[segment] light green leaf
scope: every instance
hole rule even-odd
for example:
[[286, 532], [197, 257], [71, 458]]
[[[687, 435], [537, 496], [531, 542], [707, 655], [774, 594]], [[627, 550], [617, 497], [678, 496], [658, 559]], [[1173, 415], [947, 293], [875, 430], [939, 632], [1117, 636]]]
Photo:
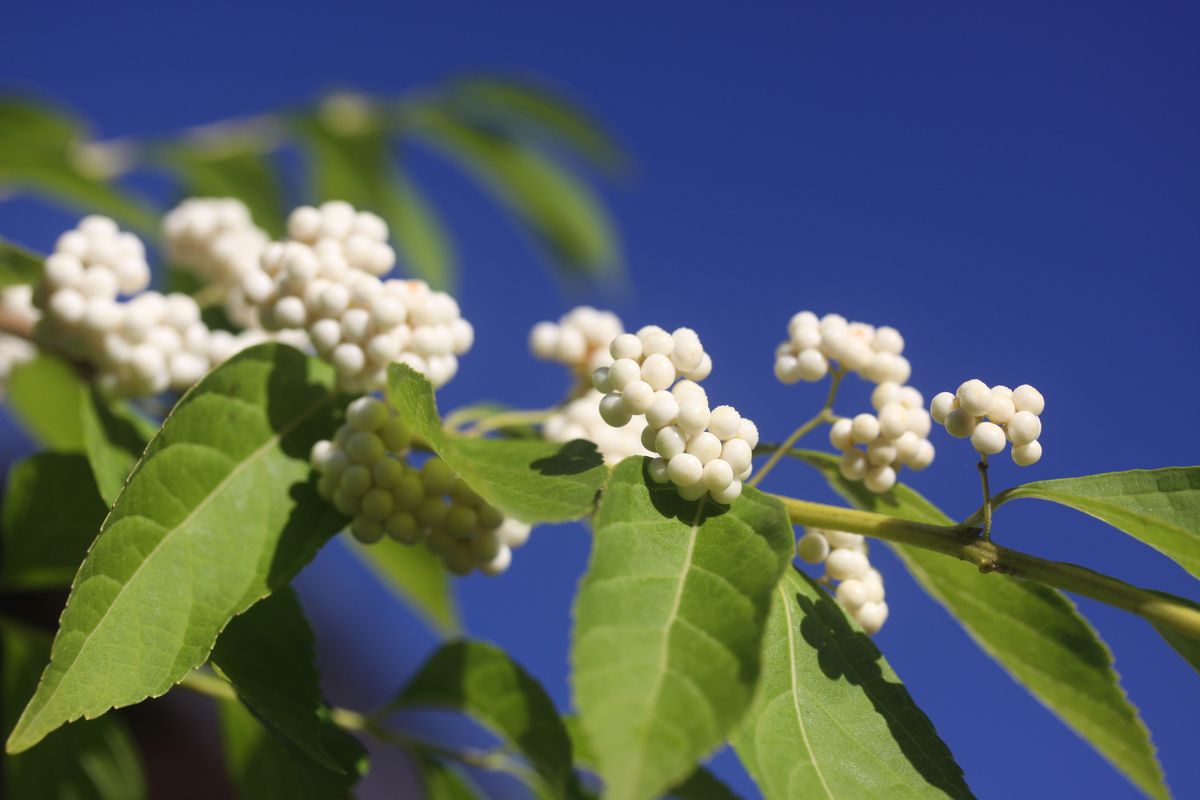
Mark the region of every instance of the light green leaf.
[[605, 209], [589, 188], [569, 172], [522, 141], [485, 126], [473, 126], [436, 105], [428, 104], [410, 110], [408, 131], [460, 162], [492, 190], [493, 194], [518, 217], [553, 258], [556, 266], [569, 275], [597, 278], [613, 275], [620, 265], [616, 233]]
[[1035, 482], [1019, 486], [1004, 492], [996, 498], [997, 504], [1020, 498], [1038, 498], [1067, 506], [1104, 521], [1170, 557], [1195, 577], [1200, 577], [1200, 467], [1176, 467], [1153, 470], [1134, 470]]
[[285, 739], [299, 751], [327, 769], [340, 772], [341, 768], [325, 749], [322, 739], [323, 720], [320, 715], [326, 710], [321, 697], [320, 680], [315, 662], [314, 636], [294, 591], [289, 587], [283, 587], [232, 620], [221, 634], [211, 654], [211, 661], [235, 688], [240, 700], [276, 735]]
[[13, 243], [7, 241], [0, 237], [0, 288], [16, 285], [34, 284], [41, 278], [44, 257]]
[[345, 200], [358, 208], [373, 211], [385, 219], [408, 267], [435, 288], [449, 288], [455, 282], [456, 270], [452, 248], [435, 211], [416, 185], [400, 172], [393, 158], [387, 132], [373, 116], [363, 120], [361, 126], [351, 132], [337, 130], [319, 116], [298, 119], [295, 124], [305, 143], [312, 166], [315, 195], [322, 200]]
[[426, 548], [403, 545], [387, 538], [370, 545], [363, 545], [348, 535], [346, 540], [351, 550], [369, 566], [389, 588], [411, 605], [444, 636], [461, 631], [461, 624], [449, 574], [436, 556]]
[[[954, 616], [976, 643], [1036, 698], [1088, 742], [1147, 795], [1162, 799], [1169, 795], [1149, 732], [1120, 685], [1110, 650], [1067, 597], [1052, 588], [998, 574], [983, 576], [972, 565], [916, 547], [892, 546], [920, 584]], [[940, 525], [953, 524], [950, 519], [915, 491], [901, 484], [885, 495], [870, 494], [860, 483], [844, 481], [837, 470], [837, 458], [825, 453], [795, 451], [801, 459], [819, 468], [834, 489], [856, 507], [906, 519]]]
[[[680, 800], [738, 800], [738, 796], [714, 775], [703, 767], [697, 767], [695, 771], [683, 782], [668, 792], [668, 796]], [[596, 766], [596, 760], [577, 716], [572, 715], [563, 717], [563, 722], [570, 736], [575, 763], [579, 767], [594, 773]]]
[[155, 218], [145, 205], [104, 180], [89, 173], [84, 148], [85, 138], [79, 124], [65, 114], [25, 99], [10, 96], [0, 98], [0, 187], [15, 186], [60, 198], [90, 213], [105, 213], [145, 231], [154, 230]]
[[156, 431], [156, 427], [126, 405], [107, 402], [94, 389], [83, 394], [80, 405], [82, 436], [87, 458], [104, 502], [109, 506], [113, 504], [124, 487], [127, 478]]
[[418, 753], [414, 753], [414, 761], [420, 770], [426, 800], [474, 800], [483, 796], [468, 778], [452, 766], [434, 758]]
[[744, 764], [767, 797], [858, 798], [928, 797], [968, 798], [972, 795], [952, 754], [868, 636], [846, 617], [840, 606], [803, 574], [790, 569], [777, 587], [765, 638], [762, 677], [756, 702], [733, 743]]
[[499, 648], [482, 642], [459, 641], [445, 645], [435, 652], [389, 706], [390, 710], [421, 708], [440, 708], [460, 711], [496, 733], [511, 747], [528, 759], [551, 796], [562, 796], [570, 779], [572, 760], [570, 739], [552, 702], [541, 686]]
[[352, 788], [367, 771], [366, 753], [354, 737], [327, 720], [323, 724], [322, 733], [324, 746], [334, 756], [342, 772], [335, 772], [322, 768], [310, 759], [300, 755], [289, 744], [272, 736], [266, 727], [242, 704], [233, 700], [221, 700], [219, 706], [220, 725], [228, 772], [235, 783], [241, 800], [343, 800], [353, 797]]
[[14, 368], [9, 380], [7, 404], [23, 427], [45, 447], [62, 451], [81, 451], [85, 449], [82, 429], [80, 408], [88, 387], [72, 366], [58, 357], [41, 352], [35, 359]]
[[609, 797], [621, 800], [654, 797], [690, 775], [698, 762], [729, 736], [751, 705], [760, 670], [760, 647], [774, 587], [791, 556], [794, 541], [788, 517], [779, 502], [749, 487], [731, 507], [683, 501], [674, 487], [649, 484], [643, 473], [646, 458], [628, 458], [615, 469], [595, 520], [591, 561], [576, 598], [572, 654], [574, 699]]
[[433, 389], [429, 381], [404, 364], [392, 364], [389, 368], [388, 400], [406, 425], [446, 461], [473, 490], [508, 515], [529, 523], [574, 520], [591, 512], [598, 492], [609, 474], [593, 443], [578, 440], [564, 444], [545, 441], [461, 437], [447, 434], [442, 427], [435, 404]]
[[500, 126], [519, 135], [527, 132], [548, 137], [571, 148], [574, 152], [611, 174], [621, 173], [627, 166], [626, 156], [601, 125], [582, 108], [557, 90], [537, 80], [520, 80], [489, 76], [474, 76], [455, 80], [448, 86], [448, 98], [459, 115], [477, 122]]
[[[5, 759], [3, 771], [3, 795], [10, 798], [70, 798], [74, 800], [140, 800], [146, 794], [141, 766], [134, 742], [122, 722], [114, 716], [98, 720], [77, 722], [53, 733], [32, 750]], [[12, 622], [0, 620], [0, 640], [3, 646], [3, 673], [0, 679], [0, 705], [3, 715], [3, 730], [6, 735], [13, 727], [19, 710], [35, 691], [39, 674], [51, 654], [49, 637]]]
[[250, 210], [255, 223], [275, 238], [284, 234], [286, 214], [281, 176], [269, 158], [261, 153], [257, 143], [233, 141], [217, 147], [204, 145], [179, 145], [164, 149], [160, 155], [160, 162], [179, 174], [183, 182], [185, 195], [191, 197], [232, 197], [241, 200]]
[[206, 659], [219, 633], [231, 619], [292, 578], [327, 539], [344, 526], [346, 521], [318, 496], [307, 458], [311, 445], [335, 429], [333, 374], [331, 367], [283, 345], [266, 344], [245, 350], [212, 372], [184, 395], [136, 468], [78, 572], [54, 643], [52, 662], [8, 742], [9, 753], [27, 749], [61, 724], [160, 695]]
[[42, 452], [17, 462], [9, 473], [5, 491], [3, 514], [3, 562], [0, 566], [0, 585], [9, 590], [25, 590], [64, 587], [70, 584], [103, 522], [107, 507], [98, 494], [91, 470], [85, 458], [77, 453]]

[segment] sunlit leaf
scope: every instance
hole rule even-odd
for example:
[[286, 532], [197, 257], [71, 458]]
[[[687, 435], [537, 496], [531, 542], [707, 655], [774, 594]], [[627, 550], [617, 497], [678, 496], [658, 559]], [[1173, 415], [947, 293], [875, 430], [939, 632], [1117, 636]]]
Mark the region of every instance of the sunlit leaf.
[[442, 761], [419, 753], [414, 755], [414, 760], [420, 771], [426, 800], [474, 800], [484, 796], [461, 771]]
[[842, 608], [803, 574], [790, 569], [777, 587], [765, 638], [761, 687], [755, 704], [733, 742], [743, 763], [767, 797], [859, 798], [928, 797], [968, 798], [972, 796], [951, 753], [867, 635], [845, 615]]
[[286, 346], [267, 344], [246, 350], [213, 371], [182, 398], [150, 446], [106, 520], [74, 582], [53, 648], [53, 658], [8, 743], [10, 753], [26, 749], [63, 723], [160, 695], [206, 659], [219, 633], [232, 618], [290, 579], [346, 521], [318, 496], [307, 458], [310, 446], [335, 428], [333, 368]]
[[527, 522], [565, 521], [582, 517], [592, 510], [596, 495], [609, 474], [593, 444], [579, 440], [564, 444], [545, 441], [506, 439], [474, 438], [450, 435], [443, 430], [436, 408], [432, 386], [426, 379], [405, 365], [393, 364], [389, 369], [388, 399], [403, 421], [456, 471], [462, 479], [490, 503], [509, 515]]
[[126, 479], [156, 431], [156, 426], [126, 405], [108, 402], [94, 390], [83, 394], [80, 405], [82, 435], [86, 454], [94, 475], [97, 486], [106, 505], [111, 506], [124, 487]]
[[[1148, 730], [1121, 686], [1109, 648], [1064, 595], [1049, 587], [996, 574], [983, 576], [972, 565], [915, 547], [895, 545], [894, 549], [922, 587], [940, 602], [985, 652], [997, 661], [1014, 679], [1096, 749], [1145, 793], [1158, 799], [1169, 796]], [[949, 518], [915, 491], [901, 484], [885, 495], [870, 494], [860, 483], [847, 481], [838, 474], [836, 457], [823, 453], [795, 451], [796, 456], [820, 469], [833, 488], [856, 507], [906, 519], [940, 525], [953, 524]], [[1002, 525], [994, 533], [1003, 537]]]
[[594, 525], [592, 558], [576, 599], [572, 657], [574, 698], [609, 798], [653, 798], [691, 775], [696, 765], [732, 733], [752, 703], [760, 671], [760, 650], [773, 590], [792, 553], [793, 535], [786, 513], [777, 501], [749, 488], [731, 507], [683, 501], [674, 486], [650, 484], [643, 473], [646, 458], [628, 458], [617, 467], [604, 494]]
[[1036, 482], [1022, 485], [1006, 491], [997, 498], [997, 503], [1020, 498], [1036, 498], [1058, 503], [1103, 520], [1173, 559], [1195, 577], [1200, 577], [1200, 467], [1176, 467], [1153, 470], [1134, 470]]
[[180, 174], [186, 196], [194, 197], [235, 198], [242, 201], [250, 210], [255, 223], [276, 238], [284, 233], [286, 212], [284, 190], [280, 173], [269, 157], [260, 152], [255, 144], [236, 141], [227, 146], [212, 146], [205, 143], [180, 144], [164, 150], [160, 154], [160, 161]]

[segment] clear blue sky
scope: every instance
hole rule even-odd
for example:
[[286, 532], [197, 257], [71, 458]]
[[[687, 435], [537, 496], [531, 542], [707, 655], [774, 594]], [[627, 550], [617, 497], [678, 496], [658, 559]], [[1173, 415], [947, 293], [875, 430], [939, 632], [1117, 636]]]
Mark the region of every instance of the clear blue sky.
[[[568, 86], [610, 125], [638, 162], [635, 177], [606, 194], [614, 206], [636, 295], [582, 297], [614, 307], [629, 323], [695, 326], [716, 360], [709, 393], [755, 417], [766, 437], [780, 437], [819, 404], [823, 388], [779, 386], [771, 375], [772, 350], [793, 311], [808, 308], [901, 328], [915, 368], [913, 382], [929, 396], [976, 375], [991, 383], [1035, 383], [1048, 398], [1044, 461], [1020, 473], [1006, 460], [994, 470], [994, 484], [1120, 469], [1197, 463], [1196, 420], [1200, 229], [1200, 10], [1186, 3], [856, 4], [729, 5], [380, 3], [300, 4], [59, 3], [18, 3], [6, 10], [0, 82], [80, 108], [106, 136], [152, 134], [304, 100], [329, 87], [392, 92], [468, 69], [535, 71]], [[1090, 748], [1017, 688], [879, 548], [892, 616], [877, 642], [951, 747], [980, 797], [1132, 797], [1135, 793]], [[530, 406], [545, 406], [564, 388], [561, 374], [526, 357], [523, 338], [531, 323], [569, 308], [523, 242], [472, 185], [439, 162], [420, 160], [415, 166], [456, 232], [465, 275], [461, 305], [483, 335], [441, 400], [443, 408], [483, 396]], [[570, 598], [587, 559], [588, 536], [579, 526], [539, 529], [504, 580], [466, 579], [458, 587], [471, 631], [507, 646], [565, 707]], [[299, 581], [321, 633], [327, 673], [340, 661], [367, 677], [356, 686], [337, 679], [333, 699], [352, 704], [383, 699], [434, 644], [343, 552], [331, 547]], [[1145, 624], [1120, 612], [1080, 601], [1114, 651], [1126, 687], [1153, 731], [1171, 784], [1180, 798], [1200, 796], [1194, 716], [1200, 705], [1200, 681]], [[1196, 585], [1174, 564], [1108, 527], [1057, 508], [1016, 504], [998, 514], [996, 535], [1005, 543], [1196, 598]], [[956, 517], [976, 508], [978, 487], [970, 448], [937, 432], [938, 460], [912, 483]], [[68, 218], [22, 201], [0, 204], [0, 233], [45, 248]], [[777, 472], [772, 488], [819, 499], [829, 493], [797, 466]], [[750, 797], [754, 789], [728, 753], [714, 762], [718, 772]], [[865, 403], [861, 383], [841, 407], [850, 412]]]

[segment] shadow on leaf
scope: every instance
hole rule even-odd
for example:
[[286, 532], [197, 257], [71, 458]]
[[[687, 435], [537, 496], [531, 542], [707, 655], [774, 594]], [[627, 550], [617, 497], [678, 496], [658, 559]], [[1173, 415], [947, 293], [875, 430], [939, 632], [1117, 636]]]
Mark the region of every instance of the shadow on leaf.
[[603, 460], [593, 442], [578, 439], [566, 443], [553, 455], [538, 459], [530, 463], [531, 468], [546, 476], [559, 476], [580, 474], [602, 465]]

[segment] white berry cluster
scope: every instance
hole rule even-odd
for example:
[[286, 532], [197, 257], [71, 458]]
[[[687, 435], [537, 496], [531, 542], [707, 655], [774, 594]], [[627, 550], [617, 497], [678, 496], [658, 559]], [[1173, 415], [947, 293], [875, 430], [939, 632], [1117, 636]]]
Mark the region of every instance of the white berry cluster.
[[172, 264], [189, 269], [208, 285], [217, 287], [224, 292], [224, 304], [230, 319], [246, 328], [259, 327], [255, 310], [245, 299], [242, 289], [243, 276], [256, 270], [262, 253], [269, 241], [268, 235], [254, 224], [249, 209], [239, 200], [232, 198], [189, 198], [169, 212], [163, 219], [163, 231], [166, 256]]
[[[37, 339], [92, 364], [97, 369], [97, 388], [109, 395], [150, 395], [170, 389], [185, 389], [197, 380], [212, 366], [214, 342], [195, 301], [187, 295], [144, 291], [150, 274], [142, 243], [131, 234], [121, 232], [111, 219], [93, 216], [83, 219], [77, 228], [62, 235], [44, 265], [44, 276], [32, 295], [41, 316], [36, 329]], [[231, 349], [222, 339], [215, 344], [222, 353]], [[138, 293], [125, 303], [119, 296]]]
[[750, 476], [752, 452], [758, 441], [757, 427], [730, 406], [710, 407], [706, 392], [697, 382], [710, 374], [713, 365], [695, 332], [685, 327], [670, 333], [657, 326], [646, 326], [635, 334], [623, 334], [613, 339], [609, 350], [614, 362], [593, 372], [593, 385], [604, 394], [599, 403], [599, 413], [610, 426], [623, 427], [635, 416], [645, 416], [646, 426], [641, 435], [642, 446], [658, 455], [648, 465], [650, 477], [657, 483], [673, 483], [685, 500], [697, 500], [708, 494], [717, 503], [728, 504], [740, 496], [743, 480]]
[[600, 413], [600, 403], [604, 395], [591, 387], [583, 396], [567, 401], [545, 420], [542, 427], [543, 435], [550, 441], [566, 442], [577, 439], [585, 439], [594, 443], [607, 464], [611, 466], [630, 456], [648, 454], [642, 443], [642, 435], [647, 425], [645, 416], [632, 417], [624, 426], [614, 427], [606, 423]]
[[358, 540], [369, 544], [386, 536], [406, 545], [425, 544], [455, 574], [466, 574], [476, 568], [491, 576], [504, 572], [511, 563], [513, 549], [527, 541], [531, 527], [506, 517], [467, 486], [442, 459], [433, 456], [419, 468], [408, 465], [406, 456], [412, 437], [387, 405], [367, 395], [349, 404], [345, 423], [331, 440], [320, 441], [313, 446], [310, 459], [319, 476], [318, 491], [344, 514], [352, 518], [351, 531]]
[[1012, 444], [1011, 455], [1013, 461], [1020, 466], [1030, 466], [1042, 458], [1042, 447], [1038, 441], [1042, 430], [1040, 416], [1046, 404], [1040, 392], [1032, 386], [1025, 384], [1013, 389], [1001, 385], [990, 387], [981, 380], [973, 379], [960, 384], [956, 393], [942, 392], [933, 398], [930, 408], [931, 416], [955, 438], [969, 438], [976, 451], [984, 455], [994, 455], [1002, 452], [1008, 442]]
[[876, 383], [891, 382], [903, 385], [911, 376], [911, 366], [903, 355], [904, 339], [895, 328], [884, 326], [877, 327], [861, 322], [848, 322], [842, 315], [830, 314], [818, 318], [815, 313], [805, 310], [794, 315], [788, 325], [788, 339], [776, 348], [775, 374], [782, 383], [791, 384], [800, 381], [815, 382], [824, 378], [830, 370], [830, 361], [836, 361], [841, 369], [854, 372], [864, 379]]
[[588, 306], [579, 306], [564, 314], [557, 323], [549, 321], [538, 322], [532, 329], [529, 338], [529, 347], [534, 356], [539, 359], [563, 364], [584, 376], [590, 376], [595, 369], [611, 365], [613, 359], [609, 350], [609, 344], [624, 331], [623, 323], [615, 314]]
[[851, 614], [867, 634], [873, 635], [879, 631], [888, 617], [888, 606], [886, 602], [882, 577], [878, 570], [871, 567], [867, 553], [867, 546], [863, 536], [851, 533], [809, 527], [797, 542], [796, 553], [801, 560], [811, 564], [825, 563], [825, 578], [838, 582], [835, 593], [837, 600]]
[[[0, 289], [0, 314], [15, 327], [31, 328], [35, 325], [39, 315], [32, 302], [33, 288], [28, 285], [14, 285]], [[37, 352], [36, 347], [27, 339], [20, 336], [0, 334], [0, 400], [4, 396], [10, 376], [14, 368], [33, 359]]]
[[864, 413], [839, 419], [830, 428], [831, 445], [844, 453], [838, 467], [846, 480], [862, 481], [867, 489], [875, 493], [888, 492], [896, 482], [898, 469], [903, 466], [916, 470], [923, 470], [933, 462], [935, 451], [928, 437], [932, 427], [931, 415], [925, 410], [922, 394], [913, 387], [886, 381], [879, 384], [872, 393], [871, 400], [877, 414]]
[[387, 242], [387, 225], [373, 213], [357, 212], [348, 204], [334, 201], [317, 208], [300, 207], [291, 214], [288, 224], [290, 241], [271, 243], [262, 253], [259, 268], [244, 275], [241, 287], [247, 299], [257, 306], [262, 325], [269, 330], [305, 329], [316, 351], [331, 362], [339, 374], [341, 388], [347, 391], [377, 391], [386, 383], [386, 368], [392, 362], [406, 363], [441, 387], [458, 372], [458, 356], [470, 349], [474, 339], [473, 327], [461, 316], [458, 304], [450, 295], [430, 289], [424, 281], [382, 280], [378, 277], [391, 269], [396, 257]]

